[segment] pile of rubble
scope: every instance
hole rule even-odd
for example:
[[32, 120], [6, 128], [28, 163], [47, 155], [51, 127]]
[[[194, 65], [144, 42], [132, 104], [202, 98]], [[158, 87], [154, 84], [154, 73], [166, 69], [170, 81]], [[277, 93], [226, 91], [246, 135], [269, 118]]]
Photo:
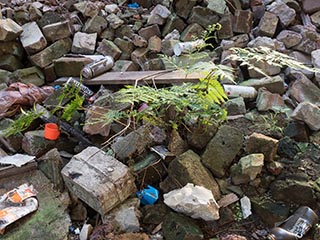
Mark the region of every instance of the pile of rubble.
[[[4, 238], [43, 239], [44, 234], [52, 239], [93, 239], [208, 239], [215, 236], [221, 239], [263, 239], [274, 224], [283, 221], [299, 206], [305, 205], [319, 212], [320, 184], [320, 74], [309, 71], [273, 66], [263, 60], [255, 65], [271, 77], [265, 77], [258, 72], [226, 59], [232, 47], [267, 47], [286, 54], [305, 64], [318, 68], [320, 64], [320, 33], [320, 2], [312, 0], [228, 0], [190, 0], [162, 1], [142, 0], [131, 2], [125, 0], [111, 1], [32, 1], [16, 0], [0, 2], [0, 101], [1, 131], [13, 121], [9, 117], [15, 115], [21, 106], [32, 106], [35, 101], [48, 108], [56, 105], [61, 90], [43, 86], [59, 84], [59, 78], [80, 76], [80, 71], [98, 55], [110, 56], [114, 61], [112, 72], [163, 70], [169, 68], [158, 54], [170, 56], [188, 65], [189, 55], [174, 56], [174, 47], [178, 42], [190, 42], [211, 24], [220, 23], [222, 27], [218, 32], [214, 50], [208, 49], [194, 54], [192, 61], [212, 61], [236, 67], [235, 78], [240, 85], [254, 87], [255, 96], [230, 98], [224, 105], [228, 112], [228, 121], [221, 126], [214, 124], [209, 126], [191, 125], [186, 132], [173, 130], [169, 133], [157, 126], [137, 125], [134, 129], [124, 128], [121, 123], [81, 125], [106, 112], [112, 98], [111, 90], [105, 90], [87, 105], [91, 111], [81, 112], [68, 123], [59, 122], [62, 133], [56, 141], [45, 139], [42, 124], [50, 117], [35, 122], [27, 131], [8, 137], [1, 137], [1, 163], [0, 174], [3, 193], [28, 180], [38, 191], [39, 211], [23, 224], [8, 231]], [[5, 162], [7, 151], [12, 156], [22, 152], [34, 157], [17, 167], [17, 160]], [[308, 234], [317, 240], [320, 234], [317, 228]], [[55, 189], [48, 190], [51, 181]], [[111, 144], [105, 149], [106, 141]]]

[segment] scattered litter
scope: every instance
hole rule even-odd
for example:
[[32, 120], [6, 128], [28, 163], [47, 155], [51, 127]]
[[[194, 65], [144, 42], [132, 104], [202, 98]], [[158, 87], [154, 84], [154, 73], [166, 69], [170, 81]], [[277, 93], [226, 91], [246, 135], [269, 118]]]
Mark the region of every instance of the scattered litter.
[[134, 2], [135, 3], [128, 4], [128, 8], [136, 9], [140, 7], [140, 5], [138, 3]]
[[12, 223], [38, 209], [38, 201], [36, 197], [37, 192], [32, 185], [24, 184], [8, 192], [1, 196], [0, 201], [0, 234], [4, 234], [5, 228]]
[[245, 196], [241, 198], [240, 201], [243, 217], [245, 219], [251, 215], [252, 214], [251, 209], [251, 203], [250, 199], [246, 196]]
[[189, 183], [186, 186], [180, 189], [174, 190], [164, 195], [164, 203], [171, 208], [176, 211], [187, 215], [197, 219], [200, 218], [206, 221], [216, 220], [220, 218], [219, 213], [219, 206], [216, 201], [211, 191], [201, 186], [197, 186], [193, 184]]
[[147, 188], [146, 188], [142, 190], [137, 192], [136, 194], [139, 199], [140, 199], [141, 203], [141, 204], [146, 205], [151, 205], [155, 203], [158, 199], [159, 195], [159, 191], [155, 188], [151, 187], [153, 186], [148, 185]]
[[13, 154], [15, 155], [0, 157], [0, 164], [9, 165], [13, 165], [17, 167], [20, 167], [30, 162], [35, 159], [35, 156], [33, 156], [22, 154]]
[[40, 88], [32, 84], [26, 84], [18, 82], [13, 83], [7, 88], [3, 91], [0, 91], [0, 117], [6, 117], [15, 115], [19, 110], [21, 106], [32, 106], [36, 102], [41, 103], [43, 100], [54, 92], [54, 88], [50, 86], [44, 86]]

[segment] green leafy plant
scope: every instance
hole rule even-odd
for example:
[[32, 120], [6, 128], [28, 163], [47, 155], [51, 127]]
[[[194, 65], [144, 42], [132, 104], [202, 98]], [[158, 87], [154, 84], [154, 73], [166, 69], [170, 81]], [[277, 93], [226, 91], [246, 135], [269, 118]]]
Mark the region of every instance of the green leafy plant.
[[[219, 105], [215, 103], [211, 97], [204, 97], [198, 92], [203, 91], [196, 88], [194, 84], [188, 83], [183, 83], [185, 84], [158, 89], [147, 86], [139, 86], [135, 87], [129, 86], [119, 91], [115, 96], [115, 102], [129, 103], [133, 106], [139, 106], [144, 103], [148, 106], [141, 111], [133, 109], [128, 109], [120, 114], [115, 110], [110, 111], [98, 120], [106, 123], [107, 124], [124, 117], [131, 118], [135, 118], [136, 122], [140, 120], [157, 125], [165, 126], [169, 125], [174, 128], [177, 128], [181, 123], [195, 120], [209, 124], [210, 122], [217, 121], [223, 121], [226, 117], [226, 112]], [[172, 109], [172, 106], [176, 115], [172, 119], [168, 119], [167, 115], [170, 108]]]
[[4, 129], [0, 134], [2, 136], [8, 137], [24, 131], [25, 130], [29, 128], [33, 121], [40, 117], [43, 113], [44, 112], [38, 112], [35, 107], [32, 110], [26, 111], [22, 108], [21, 109], [21, 116], [10, 124], [8, 128]]
[[[84, 101], [84, 97], [80, 95], [80, 88], [74, 85], [70, 86], [65, 86], [62, 94], [58, 98], [59, 102], [51, 112], [51, 114], [55, 114], [59, 111], [62, 111], [60, 118], [67, 121], [70, 121], [73, 115], [76, 111], [81, 109]], [[7, 137], [24, 131], [31, 125], [33, 121], [42, 116], [45, 112], [40, 112], [36, 110], [35, 105], [32, 110], [25, 111], [25, 110], [21, 108], [22, 115], [17, 119], [12, 122], [6, 129], [2, 131], [1, 135]], [[69, 101], [65, 106], [63, 105], [64, 101]]]

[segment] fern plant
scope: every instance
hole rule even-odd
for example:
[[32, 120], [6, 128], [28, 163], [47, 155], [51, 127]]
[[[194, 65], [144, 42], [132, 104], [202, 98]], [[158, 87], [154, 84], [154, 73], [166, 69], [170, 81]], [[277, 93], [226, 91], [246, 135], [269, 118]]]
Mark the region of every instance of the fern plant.
[[241, 66], [245, 65], [250, 69], [252, 69], [261, 74], [267, 77], [270, 77], [264, 71], [255, 65], [256, 62], [265, 62], [271, 65], [281, 67], [279, 68], [288, 67], [298, 70], [307, 70], [312, 72], [319, 73], [320, 69], [312, 68], [304, 64], [285, 54], [264, 46], [252, 48], [232, 48], [230, 49], [232, 53], [225, 60], [230, 60], [239, 61]]
[[[148, 107], [141, 111], [130, 109], [119, 115], [117, 110], [112, 110], [97, 120], [108, 124], [123, 117], [131, 118], [133, 117], [137, 121], [141, 120], [153, 124], [163, 126], [169, 126], [177, 129], [180, 124], [196, 120], [202, 123], [210, 124], [216, 121], [223, 121], [226, 117], [226, 112], [218, 104], [214, 103], [210, 97], [203, 97], [200, 93], [199, 89], [196, 88], [194, 84], [188, 83], [183, 83], [185, 84], [158, 89], [147, 86], [136, 86], [138, 87], [128, 86], [120, 90], [115, 97], [115, 101], [125, 103], [129, 103], [136, 106], [146, 103]], [[174, 107], [175, 115], [173, 119], [168, 119], [168, 110], [172, 107]]]
[[1, 131], [0, 136], [8, 137], [24, 131], [29, 128], [33, 121], [40, 117], [43, 113], [36, 110], [35, 106], [34, 105], [33, 109], [26, 111], [22, 108], [21, 109], [21, 113], [22, 113], [20, 117], [12, 122], [7, 128]]

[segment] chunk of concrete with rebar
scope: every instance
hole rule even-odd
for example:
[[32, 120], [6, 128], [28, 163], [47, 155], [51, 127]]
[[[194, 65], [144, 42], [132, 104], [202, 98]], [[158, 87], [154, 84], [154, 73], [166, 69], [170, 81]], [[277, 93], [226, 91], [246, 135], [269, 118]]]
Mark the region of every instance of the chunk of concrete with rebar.
[[66, 185], [70, 191], [99, 213], [103, 215], [119, 204], [125, 201], [130, 195], [136, 191], [136, 187], [134, 182], [134, 178], [130, 173], [128, 167], [113, 157], [108, 155], [103, 151], [96, 147], [88, 147], [78, 154], [74, 156], [66, 166], [62, 170], [62, 175]]

